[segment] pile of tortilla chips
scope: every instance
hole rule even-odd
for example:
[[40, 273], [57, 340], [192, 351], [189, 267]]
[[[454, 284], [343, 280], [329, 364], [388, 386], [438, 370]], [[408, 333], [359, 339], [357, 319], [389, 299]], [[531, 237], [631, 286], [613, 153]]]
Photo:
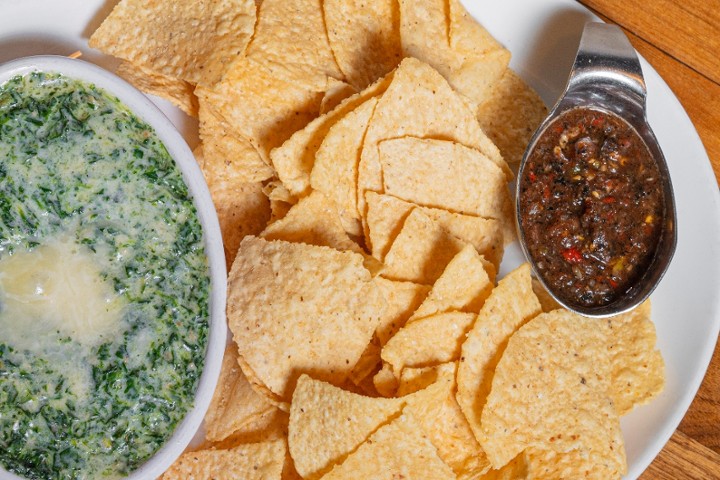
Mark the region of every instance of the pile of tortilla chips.
[[472, 19], [457, 0], [214, 0], [191, 2], [122, 0], [91, 38], [90, 45], [124, 60], [118, 72], [147, 92], [167, 98], [199, 120], [201, 144], [196, 153], [217, 207], [229, 265], [228, 318], [234, 341], [226, 353], [220, 381], [205, 421], [206, 445], [182, 456], [163, 478], [443, 479], [618, 478], [627, 470], [618, 417], [655, 396], [663, 387], [663, 368], [647, 303], [629, 314], [606, 320], [590, 320], [559, 309], [533, 284], [527, 264], [495, 281], [505, 245], [514, 240], [515, 230], [508, 183], [531, 135], [547, 111], [537, 95], [508, 67], [510, 53]]

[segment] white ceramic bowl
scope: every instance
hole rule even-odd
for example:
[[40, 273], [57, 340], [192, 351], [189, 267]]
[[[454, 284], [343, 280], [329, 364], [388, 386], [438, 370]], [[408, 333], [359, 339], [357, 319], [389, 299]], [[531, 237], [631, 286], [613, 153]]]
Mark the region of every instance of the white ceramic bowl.
[[[152, 457], [126, 478], [134, 480], [154, 479], [164, 472], [186, 448], [200, 426], [213, 394], [219, 376], [227, 335], [225, 308], [227, 284], [227, 275], [222, 241], [217, 215], [202, 173], [185, 141], [165, 115], [144, 95], [119, 77], [93, 64], [60, 56], [34, 56], [16, 60], [0, 65], [0, 85], [16, 76], [38, 71], [59, 73], [71, 78], [91, 83], [115, 96], [136, 115], [152, 127], [181, 171], [198, 213], [204, 236], [204, 245], [210, 269], [210, 326], [205, 364], [195, 396], [195, 404], [162, 448]], [[0, 467], [0, 480], [22, 480], [22, 478], [8, 472]]]

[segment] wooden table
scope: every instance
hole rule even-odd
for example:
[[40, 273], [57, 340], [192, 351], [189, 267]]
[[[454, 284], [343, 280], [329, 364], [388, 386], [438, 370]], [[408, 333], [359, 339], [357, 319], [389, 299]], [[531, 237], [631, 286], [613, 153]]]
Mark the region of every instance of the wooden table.
[[[686, 110], [700, 135], [711, 161], [716, 178], [720, 181], [720, 0], [579, 0], [585, 5], [607, 21], [622, 27], [635, 47], [652, 65], [669, 85]], [[718, 346], [700, 390], [683, 420], [667, 445], [640, 478], [646, 480], [720, 479], [720, 346]]]

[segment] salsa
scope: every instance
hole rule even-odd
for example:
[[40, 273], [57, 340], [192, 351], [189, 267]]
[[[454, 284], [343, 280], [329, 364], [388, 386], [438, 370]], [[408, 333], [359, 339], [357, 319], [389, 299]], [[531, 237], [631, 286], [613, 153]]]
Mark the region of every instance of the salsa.
[[210, 280], [200, 221], [182, 175], [153, 129], [112, 96], [90, 84], [55, 74], [37, 72], [11, 79], [0, 86], [0, 467], [30, 479], [122, 478], [147, 460], [165, 443], [193, 404], [207, 348]]
[[530, 154], [520, 177], [519, 216], [527, 248], [545, 282], [560, 298], [585, 307], [603, 306], [615, 301], [633, 286], [651, 261], [659, 239], [663, 217], [663, 191], [658, 168], [643, 140], [632, 127], [616, 115], [594, 109], [576, 108], [561, 115], [546, 129]]

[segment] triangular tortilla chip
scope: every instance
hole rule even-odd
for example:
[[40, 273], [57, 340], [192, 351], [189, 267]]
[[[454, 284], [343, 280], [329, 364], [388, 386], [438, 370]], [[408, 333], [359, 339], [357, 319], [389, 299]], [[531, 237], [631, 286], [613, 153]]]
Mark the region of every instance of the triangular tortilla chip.
[[505, 159], [513, 169], [517, 170], [532, 135], [547, 115], [547, 108], [539, 95], [515, 73], [511, 69], [507, 69], [499, 81], [493, 85], [485, 102], [481, 104], [478, 110], [478, 119], [483, 129], [491, 140], [496, 144]]
[[158, 1], [122, 0], [89, 39], [89, 46], [164, 75], [184, 80], [193, 84], [211, 86], [220, 80], [231, 62], [244, 51], [254, 31], [256, 17], [255, 2], [251, 0], [213, 0], [206, 2], [185, 2], [179, 3]]
[[[330, 112], [314, 119], [301, 130], [297, 131], [286, 141], [282, 145], [271, 152], [271, 159], [280, 179], [291, 192], [296, 195], [306, 195], [310, 186], [310, 176], [314, 166], [318, 150], [331, 129], [336, 123], [341, 122], [352, 112], [371, 99], [381, 94], [387, 88], [392, 78], [392, 74], [373, 84], [364, 90], [344, 100]], [[367, 123], [365, 119], [365, 126], [352, 125], [356, 128], [360, 128], [360, 141], [355, 140], [345, 147], [342, 152], [332, 152], [342, 154], [349, 153], [356, 143], [360, 145]], [[368, 112], [360, 112], [359, 116], [364, 117]], [[374, 105], [370, 110], [369, 115], [373, 115]], [[348, 178], [354, 181], [356, 174]]]
[[198, 101], [194, 94], [195, 86], [179, 78], [170, 77], [141, 66], [126, 61], [122, 61], [116, 70], [116, 74], [130, 83], [143, 92], [163, 98], [171, 102], [192, 117], [198, 117]]
[[424, 284], [433, 284], [439, 277], [449, 262], [465, 247], [466, 243], [444, 230], [440, 225], [419, 210], [415, 209], [410, 214], [405, 221], [402, 229], [393, 243], [385, 259], [385, 267], [381, 274], [385, 278], [408, 281]]
[[578, 451], [579, 457], [588, 459], [587, 465], [593, 473], [593, 478], [619, 478], [626, 472], [627, 466], [619, 419], [610, 396], [611, 375], [610, 354], [607, 345], [608, 326], [605, 320], [588, 318], [563, 310], [557, 310], [537, 316], [519, 329], [510, 339], [495, 371], [491, 391], [482, 413], [480, 442], [494, 468], [503, 466], [524, 450], [530, 447], [546, 452], [554, 451], [560, 453]]
[[162, 476], [160, 480], [215, 479], [230, 479], [261, 480], [280, 479], [285, 459], [285, 443], [282, 439], [270, 442], [243, 444], [228, 450], [207, 450], [188, 452], [184, 453]]
[[494, 287], [495, 273], [495, 267], [484, 259], [471, 245], [467, 245], [452, 259], [434, 285], [426, 298], [410, 318], [410, 322], [439, 313], [447, 312], [452, 310], [477, 314]]
[[378, 286], [381, 290], [386, 301], [387, 307], [375, 333], [381, 345], [385, 345], [390, 338], [404, 325], [407, 320], [424, 300], [432, 287], [411, 282], [395, 281], [386, 279], [378, 276], [375, 281]]
[[336, 384], [342, 384], [370, 341], [386, 304], [363, 264], [363, 255], [351, 252], [340, 252], [331, 248], [246, 237], [242, 242], [229, 278], [227, 319], [241, 354], [240, 360], [246, 362], [256, 377], [278, 401], [289, 400], [297, 378], [304, 372]]
[[441, 0], [401, 0], [401, 41], [404, 55], [417, 58], [429, 64], [439, 71], [454, 89], [471, 100], [475, 108], [486, 99], [491, 87], [501, 78], [509, 63], [510, 55], [486, 30], [470, 17], [458, 0], [445, 1]]
[[310, 179], [313, 188], [323, 192], [337, 203], [342, 224], [348, 233], [358, 236], [362, 235], [356, 195], [357, 181], [357, 171], [363, 139], [369, 122], [377, 103], [377, 98], [370, 98], [331, 127], [317, 152]]
[[323, 6], [330, 44], [340, 68], [350, 84], [360, 89], [385, 75], [397, 66], [402, 58], [399, 27], [399, 10], [396, 0], [323, 0]]
[[290, 408], [289, 446], [297, 471], [305, 478], [316, 478], [336, 464], [341, 462], [362, 443], [381, 425], [386, 423], [401, 410], [406, 400], [398, 399], [372, 398], [348, 392], [303, 374], [298, 380]]
[[[505, 173], [479, 151], [450, 141], [405, 137], [382, 141], [379, 145], [379, 157], [382, 168], [384, 189], [386, 193], [419, 205], [440, 208], [460, 213], [509, 221], [503, 218], [503, 206], [509, 197]], [[460, 177], [463, 181], [457, 182]]]
[[[540, 313], [540, 305], [532, 290], [529, 264], [523, 264], [501, 280], [485, 302], [475, 323], [462, 346], [462, 360], [459, 365], [457, 377], [458, 386], [457, 399], [476, 437], [481, 439], [480, 422], [482, 410], [490, 390], [494, 368], [500, 358], [510, 336], [523, 324]], [[497, 469], [503, 464], [494, 464]]]
[[474, 113], [461, 97], [454, 91], [443, 77], [430, 66], [416, 59], [406, 57], [395, 72], [392, 82], [378, 104], [367, 131], [358, 171], [358, 208], [361, 215], [365, 213], [365, 191], [382, 192], [383, 181], [377, 146], [382, 140], [406, 136], [414, 136], [424, 138], [440, 138], [454, 141], [479, 150], [504, 170], [508, 178], [512, 178], [512, 173], [502, 158], [498, 149], [481, 130]]
[[654, 325], [650, 319], [650, 301], [647, 301], [628, 313], [608, 318], [607, 321], [610, 327], [610, 333], [608, 337], [612, 376], [612, 386], [611, 390], [616, 410], [621, 415], [628, 413], [636, 406], [645, 404], [662, 391], [665, 382], [664, 375], [664, 363], [661, 355], [656, 346], [656, 335]]
[[325, 480], [396, 480], [402, 478], [417, 480], [455, 480], [456, 476], [451, 468], [440, 459], [436, 449], [424, 434], [413, 417], [404, 414], [388, 424], [381, 427], [340, 465], [321, 478]]
[[389, 195], [379, 194], [375, 192], [366, 192], [367, 210], [367, 221], [369, 232], [369, 245], [374, 256], [380, 260], [384, 260], [388, 250], [402, 228], [404, 222], [412, 210], [416, 208], [435, 221], [449, 233], [471, 245], [493, 264], [499, 265], [503, 252], [503, 235], [502, 226], [498, 220], [454, 213], [446, 210], [427, 207], [421, 207]]
[[260, 418], [265, 414], [276, 409], [265, 398], [254, 391], [244, 375], [237, 361], [238, 357], [237, 347], [233, 345], [226, 350], [218, 383], [210, 405], [205, 416], [206, 439], [214, 442], [223, 440], [245, 425]]
[[459, 312], [446, 312], [433, 315], [408, 323], [395, 334], [382, 349], [381, 354], [382, 360], [391, 366], [394, 375], [399, 379], [404, 367], [422, 367], [459, 360], [461, 347], [467, 333], [476, 318], [476, 314]]
[[300, 84], [311, 90], [324, 91], [329, 85], [328, 76], [340, 80], [344, 78], [336, 63], [329, 44], [323, 17], [322, 2], [318, 0], [264, 0], [259, 6], [257, 23], [252, 41], [247, 49], [247, 57], [262, 65], [284, 81]]
[[319, 192], [315, 191], [308, 196], [303, 198], [289, 210], [283, 218], [269, 225], [260, 235], [267, 240], [282, 240], [290, 242], [299, 242], [311, 245], [326, 246], [342, 251], [349, 250], [359, 253], [363, 252], [359, 245], [350, 239], [342, 227], [335, 205]]

